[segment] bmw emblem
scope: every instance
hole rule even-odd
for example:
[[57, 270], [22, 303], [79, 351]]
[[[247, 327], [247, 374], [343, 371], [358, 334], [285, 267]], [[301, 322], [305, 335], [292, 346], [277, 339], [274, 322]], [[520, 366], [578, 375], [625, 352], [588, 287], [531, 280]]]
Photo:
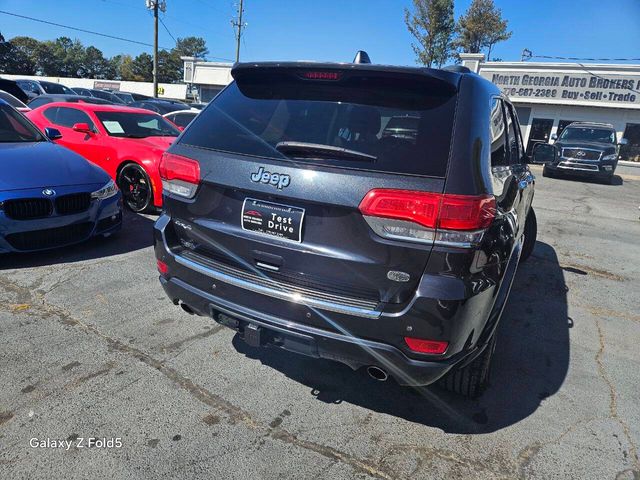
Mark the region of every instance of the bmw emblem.
[[57, 193], [54, 190], [50, 189], [47, 188], [42, 191], [42, 194], [49, 197], [53, 196]]

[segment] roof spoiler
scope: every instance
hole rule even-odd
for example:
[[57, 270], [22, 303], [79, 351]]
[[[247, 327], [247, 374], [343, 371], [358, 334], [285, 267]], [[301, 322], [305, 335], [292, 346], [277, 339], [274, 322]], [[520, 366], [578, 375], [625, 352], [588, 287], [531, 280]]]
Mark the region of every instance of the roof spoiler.
[[382, 77], [423, 79], [446, 86], [451, 93], [457, 91], [462, 74], [457, 72], [436, 69], [380, 65], [368, 63], [327, 63], [301, 61], [297, 62], [269, 62], [235, 63], [231, 70], [232, 77], [238, 82], [247, 81], [253, 82], [276, 76], [284, 76], [301, 79], [304, 72], [311, 72], [322, 75], [311, 77], [306, 77], [307, 82], [311, 79], [321, 80], [330, 78], [323, 75], [331, 71], [331, 75], [337, 73], [336, 77], [331, 79], [338, 81], [344, 80], [355, 75], [362, 75]]

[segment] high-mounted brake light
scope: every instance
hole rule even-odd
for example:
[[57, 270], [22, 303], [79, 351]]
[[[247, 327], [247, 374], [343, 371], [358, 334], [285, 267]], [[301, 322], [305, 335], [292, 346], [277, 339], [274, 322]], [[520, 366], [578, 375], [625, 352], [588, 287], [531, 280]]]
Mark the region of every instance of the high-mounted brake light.
[[200, 164], [195, 160], [166, 152], [162, 156], [159, 167], [159, 171], [162, 181], [163, 187], [167, 192], [188, 198], [193, 198], [200, 182]]
[[327, 80], [334, 81], [339, 80], [342, 76], [341, 72], [321, 71], [306, 71], [302, 72], [301, 76], [306, 79], [315, 80]]
[[444, 354], [448, 347], [448, 342], [444, 341], [439, 341], [422, 339], [410, 337], [404, 337], [406, 343], [409, 348], [413, 351], [421, 353], [432, 354]]
[[482, 237], [482, 232], [493, 222], [496, 207], [495, 198], [490, 195], [469, 196], [416, 191], [385, 189], [373, 189], [365, 196], [358, 207], [371, 227], [378, 235], [388, 238], [424, 242], [434, 242], [456, 246], [470, 246], [477, 243]]

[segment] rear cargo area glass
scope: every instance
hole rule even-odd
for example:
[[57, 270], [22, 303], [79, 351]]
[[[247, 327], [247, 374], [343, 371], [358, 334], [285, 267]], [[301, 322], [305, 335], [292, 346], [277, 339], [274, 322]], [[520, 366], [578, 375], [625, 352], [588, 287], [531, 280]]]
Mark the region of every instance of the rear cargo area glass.
[[[451, 140], [456, 101], [455, 92], [428, 80], [382, 79], [357, 77], [344, 82], [282, 82], [266, 79], [249, 83], [233, 83], [217, 96], [184, 132], [181, 143], [197, 147], [231, 153], [298, 163], [401, 174], [445, 177]], [[321, 146], [307, 151], [299, 147], [289, 149], [290, 143]]]

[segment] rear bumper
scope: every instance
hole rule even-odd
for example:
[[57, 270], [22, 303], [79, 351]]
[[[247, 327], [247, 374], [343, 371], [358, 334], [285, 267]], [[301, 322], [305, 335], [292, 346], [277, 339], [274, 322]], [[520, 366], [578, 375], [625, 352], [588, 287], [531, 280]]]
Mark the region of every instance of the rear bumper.
[[[507, 282], [489, 281], [484, 271], [485, 282], [476, 281], [471, 288], [462, 279], [436, 275], [424, 275], [412, 300], [404, 305], [380, 304], [370, 308], [338, 301], [331, 302], [288, 291], [274, 292], [268, 283], [261, 285], [253, 279], [250, 285], [242, 284], [249, 277], [212, 265], [189, 262], [188, 250], [173, 250], [168, 247], [165, 232], [172, 227], [170, 217], [163, 213], [154, 226], [155, 257], [168, 265], [168, 274], [160, 279], [165, 292], [176, 305], [181, 302], [200, 315], [207, 316], [234, 329], [243, 337], [248, 337], [250, 343], [281, 348], [314, 357], [336, 360], [355, 369], [373, 365], [384, 369], [402, 385], [425, 385], [435, 382], [457, 364], [469, 362], [483, 350], [500, 316], [518, 260], [518, 254], [509, 262]], [[404, 340], [404, 335], [450, 342], [447, 351], [441, 355], [420, 354], [409, 350]]]
[[[274, 347], [317, 358], [322, 358], [340, 362], [354, 369], [372, 365], [382, 368], [401, 385], [427, 385], [436, 381], [448, 372], [462, 357], [451, 358], [443, 361], [422, 361], [409, 358], [397, 348], [387, 344], [320, 329], [307, 325], [293, 322], [236, 304], [196, 288], [175, 277], [168, 279], [160, 277], [160, 281], [168, 297], [175, 302], [181, 301], [186, 304], [197, 314], [210, 317], [222, 324], [237, 331], [240, 336], [255, 346]], [[256, 331], [259, 331], [259, 339], [255, 343]], [[252, 333], [248, 333], [248, 326], [252, 324]], [[247, 339], [250, 334], [252, 340]]]

